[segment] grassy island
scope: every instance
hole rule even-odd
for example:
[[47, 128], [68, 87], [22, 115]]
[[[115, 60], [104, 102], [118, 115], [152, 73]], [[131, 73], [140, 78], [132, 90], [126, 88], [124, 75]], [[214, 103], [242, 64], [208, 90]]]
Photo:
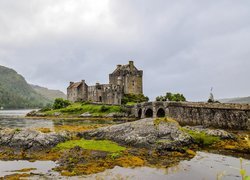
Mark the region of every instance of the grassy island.
[[75, 102], [77, 103], [62, 104], [61, 106], [57, 106], [49, 107], [44, 108], [38, 111], [29, 113], [28, 116], [35, 117], [57, 117], [68, 118], [66, 117], [73, 118], [77, 118], [102, 117], [124, 117], [126, 114], [126, 108], [122, 106], [118, 105], [111, 105], [97, 104], [85, 102]]
[[66, 107], [58, 109], [53, 109], [48, 111], [44, 111], [45, 114], [48, 115], [53, 115], [56, 113], [60, 113], [66, 115], [80, 115], [85, 113], [89, 113], [93, 115], [94, 116], [101, 116], [106, 115], [110, 113], [121, 113], [124, 111], [122, 107], [117, 105], [103, 105], [99, 104], [81, 103], [74, 103]]

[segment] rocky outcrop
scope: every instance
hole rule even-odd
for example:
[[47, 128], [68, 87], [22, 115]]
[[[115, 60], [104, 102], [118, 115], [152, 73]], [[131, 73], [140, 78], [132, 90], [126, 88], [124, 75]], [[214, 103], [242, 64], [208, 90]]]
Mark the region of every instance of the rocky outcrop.
[[25, 129], [20, 129], [22, 130], [16, 129], [0, 129], [0, 146], [4, 146], [9, 147], [24, 149], [46, 149], [54, 146], [61, 142], [63, 142], [68, 139], [68, 135], [64, 133], [59, 134], [57, 133], [43, 133], [35, 130]]
[[87, 139], [91, 138], [102, 139], [108, 139], [116, 142], [122, 144], [137, 147], [151, 148], [155, 148], [159, 150], [175, 150], [192, 143], [192, 139], [190, 135], [180, 130], [178, 123], [172, 122], [162, 122], [155, 124], [154, 119], [152, 118], [146, 118], [148, 119], [139, 120], [134, 122], [130, 122], [122, 124], [110, 126], [84, 132], [77, 134], [81, 137], [87, 138]]
[[218, 129], [213, 129], [205, 128], [202, 126], [186, 126], [183, 128], [190, 130], [201, 133], [201, 132], [206, 134], [207, 135], [220, 137], [222, 139], [236, 139], [236, 136], [235, 135], [224, 130]]

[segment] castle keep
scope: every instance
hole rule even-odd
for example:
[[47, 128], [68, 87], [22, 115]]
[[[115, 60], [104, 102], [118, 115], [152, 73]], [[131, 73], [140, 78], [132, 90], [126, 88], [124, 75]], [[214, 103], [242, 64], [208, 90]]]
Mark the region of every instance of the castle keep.
[[121, 104], [121, 100], [124, 95], [129, 94], [143, 94], [143, 71], [136, 68], [133, 61], [129, 61], [129, 64], [125, 65], [117, 65], [117, 67], [113, 73], [109, 74], [109, 84], [101, 84], [97, 83], [92, 86], [88, 86], [84, 80], [77, 82], [71, 82], [67, 90], [67, 99], [72, 102], [79, 101], [86, 101], [97, 102], [107, 104]]

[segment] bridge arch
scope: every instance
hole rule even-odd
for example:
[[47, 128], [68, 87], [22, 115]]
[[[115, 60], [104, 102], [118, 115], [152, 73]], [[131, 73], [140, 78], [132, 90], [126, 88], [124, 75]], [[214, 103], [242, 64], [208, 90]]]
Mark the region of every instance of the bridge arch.
[[159, 117], [165, 117], [166, 116], [166, 112], [165, 112], [164, 108], [159, 108], [157, 111], [156, 116]]
[[137, 113], [139, 120], [142, 116], [142, 110], [141, 107], [138, 111], [138, 115]]
[[148, 108], [145, 112], [145, 116], [146, 118], [153, 117], [153, 110], [150, 108]]

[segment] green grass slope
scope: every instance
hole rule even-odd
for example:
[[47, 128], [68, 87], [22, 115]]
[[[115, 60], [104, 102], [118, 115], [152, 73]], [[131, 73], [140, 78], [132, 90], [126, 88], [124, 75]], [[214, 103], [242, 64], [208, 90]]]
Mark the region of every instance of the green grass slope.
[[6, 67], [2, 66], [0, 66], [0, 107], [7, 109], [32, 108], [41, 107], [50, 102], [50, 101], [39, 94], [28, 84], [24, 78], [15, 71]]

